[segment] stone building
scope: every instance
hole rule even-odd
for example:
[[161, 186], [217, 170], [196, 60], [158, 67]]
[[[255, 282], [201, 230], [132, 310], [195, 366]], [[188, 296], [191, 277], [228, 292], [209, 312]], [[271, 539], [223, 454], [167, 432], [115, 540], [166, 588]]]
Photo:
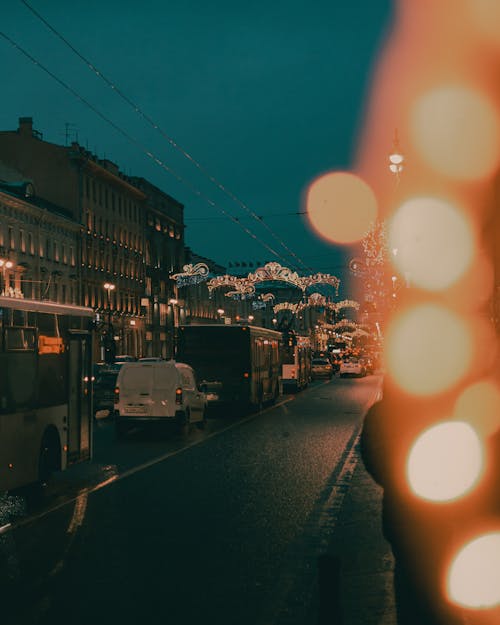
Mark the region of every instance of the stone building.
[[145, 289], [142, 301], [145, 314], [145, 338], [143, 354], [149, 356], [171, 357], [174, 352], [174, 305], [177, 295], [175, 281], [171, 278], [172, 274], [180, 272], [184, 263], [184, 232], [183, 205], [172, 197], [143, 178], [131, 177], [130, 180], [134, 186], [143, 192], [146, 198], [144, 208], [144, 222], [145, 244], [144, 254], [145, 268]]
[[[17, 131], [0, 131], [0, 166], [19, 172], [19, 181], [28, 180], [34, 186], [38, 200], [52, 206], [62, 207], [69, 218], [79, 225], [78, 245], [75, 251], [78, 290], [73, 296], [77, 303], [94, 308], [96, 312], [97, 326], [103, 337], [111, 326], [117, 353], [128, 353], [137, 356], [153, 353], [159, 355], [168, 352], [167, 339], [161, 328], [167, 327], [166, 308], [172, 290], [168, 284], [168, 273], [180, 268], [183, 258], [183, 206], [143, 179], [124, 175], [114, 163], [106, 159], [100, 159], [74, 141], [69, 147], [44, 141], [41, 133], [34, 129], [32, 117], [21, 117]], [[56, 255], [57, 241], [48, 253]], [[97, 345], [95, 357], [103, 356]], [[153, 307], [158, 296], [158, 308]], [[50, 288], [57, 288], [52, 281]]]
[[56, 206], [38, 198], [33, 183], [29, 181], [10, 182], [5, 180], [4, 172], [0, 170], [0, 295], [12, 297], [43, 299], [55, 301], [66, 304], [76, 304], [78, 300], [78, 244], [80, 233], [80, 226], [64, 208]]

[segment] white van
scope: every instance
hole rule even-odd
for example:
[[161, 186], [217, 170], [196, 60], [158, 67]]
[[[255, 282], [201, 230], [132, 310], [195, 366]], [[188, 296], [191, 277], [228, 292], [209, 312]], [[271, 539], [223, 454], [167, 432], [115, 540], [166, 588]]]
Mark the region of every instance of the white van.
[[205, 423], [206, 395], [197, 383], [195, 373], [189, 365], [171, 361], [148, 361], [123, 364], [118, 375], [115, 390], [115, 401], [116, 433], [119, 438], [133, 425], [143, 425], [155, 422], [174, 423], [187, 430], [190, 423], [197, 423], [201, 428]]

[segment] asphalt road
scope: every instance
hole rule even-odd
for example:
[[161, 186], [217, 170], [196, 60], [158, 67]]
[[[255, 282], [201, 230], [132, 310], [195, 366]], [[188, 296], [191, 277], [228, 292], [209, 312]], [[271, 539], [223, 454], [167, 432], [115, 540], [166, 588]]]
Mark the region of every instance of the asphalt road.
[[[94, 462], [63, 472], [49, 485], [44, 501], [27, 509], [22, 496], [5, 497], [0, 507], [3, 523], [9, 521], [13, 528], [0, 534], [3, 624], [18, 625], [58, 624], [85, 625], [147, 623], [242, 625], [318, 625], [322, 609], [318, 565], [331, 546], [346, 503], [345, 496], [357, 468], [356, 441], [363, 415], [378, 393], [381, 378], [372, 376], [360, 379], [334, 379], [330, 382], [317, 382], [298, 395], [284, 396], [277, 406], [246, 417], [211, 418], [205, 432], [194, 429], [186, 436], [135, 431], [125, 441], [115, 441], [111, 422], [101, 421], [96, 425]], [[327, 559], [327, 577], [332, 584], [330, 602], [335, 603], [335, 571]]]

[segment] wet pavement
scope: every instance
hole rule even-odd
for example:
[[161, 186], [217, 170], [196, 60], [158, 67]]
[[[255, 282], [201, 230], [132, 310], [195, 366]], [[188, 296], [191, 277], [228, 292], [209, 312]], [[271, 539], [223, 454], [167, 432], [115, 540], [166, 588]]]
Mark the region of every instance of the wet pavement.
[[319, 625], [396, 625], [393, 585], [393, 559], [390, 547], [383, 537], [381, 527], [381, 506], [382, 490], [373, 481], [365, 469], [356, 448], [356, 465], [348, 488], [345, 494], [337, 520], [336, 527], [326, 553], [325, 578], [324, 583], [328, 583], [328, 576], [339, 575], [337, 596], [324, 593], [320, 612], [321, 616]]

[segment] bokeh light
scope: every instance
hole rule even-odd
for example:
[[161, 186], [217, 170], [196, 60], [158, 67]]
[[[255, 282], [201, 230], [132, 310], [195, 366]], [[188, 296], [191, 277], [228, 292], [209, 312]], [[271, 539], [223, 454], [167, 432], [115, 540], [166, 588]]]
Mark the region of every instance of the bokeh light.
[[498, 166], [500, 153], [500, 124], [494, 105], [483, 95], [476, 91], [460, 86], [439, 87], [418, 98], [411, 113], [411, 137], [422, 158], [437, 172], [450, 177], [467, 181], [481, 179], [493, 173]]
[[394, 319], [388, 329], [385, 354], [388, 373], [400, 387], [409, 393], [417, 395], [429, 395], [444, 391], [457, 383], [468, 370], [473, 353], [471, 332], [464, 321], [452, 311], [437, 304], [421, 304], [402, 313]]
[[360, 240], [366, 235], [377, 217], [377, 200], [371, 188], [359, 177], [349, 173], [341, 172], [334, 172], [322, 176], [314, 181], [309, 187], [307, 194], [307, 212], [310, 224], [318, 234], [332, 242], [343, 244], [349, 244]]
[[457, 399], [455, 405], [453, 417], [458, 420], [462, 420], [471, 424], [482, 437], [487, 437], [495, 433], [500, 427], [500, 390], [498, 386], [494, 381], [487, 380], [483, 380], [465, 388]]
[[470, 25], [476, 28], [481, 36], [493, 44], [500, 45], [500, 2], [497, 0], [465, 0], [465, 5], [468, 12], [468, 20]]
[[411, 282], [422, 288], [438, 290], [448, 287], [461, 277], [471, 262], [473, 256], [474, 244], [472, 230], [463, 215], [450, 204], [442, 200], [430, 197], [413, 198], [400, 206], [389, 223], [388, 240], [390, 249], [397, 249], [398, 253], [393, 258], [394, 264], [402, 274], [409, 274]]
[[408, 482], [414, 493], [423, 499], [439, 502], [446, 502], [462, 496], [471, 490], [482, 474], [484, 462], [484, 452], [479, 438], [475, 430], [467, 423], [460, 421], [446, 421], [433, 426], [421, 434], [410, 451], [407, 464], [407, 476]]
[[482, 535], [469, 542], [460, 550], [450, 566], [447, 582], [447, 592], [450, 599], [457, 604], [468, 608], [483, 609], [500, 605], [500, 532], [496, 531]]

